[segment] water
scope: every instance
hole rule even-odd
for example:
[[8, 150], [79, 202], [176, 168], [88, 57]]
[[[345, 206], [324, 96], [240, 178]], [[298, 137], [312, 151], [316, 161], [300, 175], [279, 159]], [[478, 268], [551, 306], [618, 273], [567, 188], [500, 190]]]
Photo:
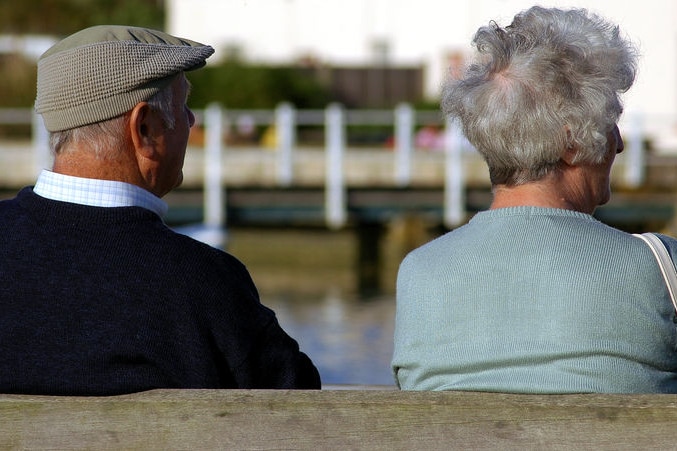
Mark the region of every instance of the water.
[[260, 293], [262, 302], [275, 311], [283, 328], [298, 341], [302, 350], [308, 354], [320, 371], [323, 384], [394, 385], [394, 380], [389, 367], [392, 355], [395, 306], [394, 289], [396, 270], [401, 260], [399, 253], [393, 251], [392, 246], [382, 246], [381, 288], [379, 294], [366, 296], [358, 293], [355, 266], [357, 250], [355, 231], [332, 232], [325, 230], [255, 230], [243, 229], [230, 231], [227, 249], [246, 265]]
[[323, 384], [390, 385], [395, 384], [390, 369], [393, 346], [394, 297], [386, 297], [367, 300], [349, 299], [338, 293], [329, 292], [318, 298], [267, 295], [261, 301], [275, 310], [284, 329], [299, 342], [301, 349], [310, 356], [320, 372]]

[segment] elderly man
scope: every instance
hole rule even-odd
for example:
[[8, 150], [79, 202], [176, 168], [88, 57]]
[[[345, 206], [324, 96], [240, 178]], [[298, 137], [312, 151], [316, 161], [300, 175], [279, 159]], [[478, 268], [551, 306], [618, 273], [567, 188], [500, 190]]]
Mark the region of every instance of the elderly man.
[[180, 184], [189, 130], [195, 119], [186, 102], [190, 86], [183, 73], [203, 66], [213, 51], [212, 47], [152, 30], [120, 26], [101, 26], [85, 29], [52, 46], [39, 60], [36, 107], [49, 131], [54, 160], [52, 171], [42, 171], [34, 187], [23, 188], [14, 199], [0, 202], [0, 359], [0, 392], [67, 395], [113, 395], [157, 388], [320, 388], [319, 374], [309, 358], [299, 350], [298, 344], [282, 330], [273, 312], [260, 303], [256, 289], [245, 267], [232, 256], [169, 230], [161, 219], [167, 208], [161, 197]]

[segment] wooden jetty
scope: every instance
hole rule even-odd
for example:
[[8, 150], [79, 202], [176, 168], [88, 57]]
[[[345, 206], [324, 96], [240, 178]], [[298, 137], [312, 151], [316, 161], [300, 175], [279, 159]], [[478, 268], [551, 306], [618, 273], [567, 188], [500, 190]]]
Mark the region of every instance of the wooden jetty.
[[[221, 228], [233, 225], [323, 225], [331, 229], [366, 223], [383, 222], [405, 215], [422, 215], [431, 222], [451, 229], [464, 223], [473, 212], [488, 205], [488, 174], [484, 163], [463, 137], [455, 124], [442, 118], [438, 111], [416, 111], [409, 105], [403, 104], [392, 110], [347, 110], [335, 103], [322, 110], [297, 110], [289, 104], [282, 104], [273, 110], [233, 110], [214, 105], [195, 112], [197, 121], [192, 130], [190, 145], [185, 161], [183, 189], [167, 197], [172, 208], [169, 220], [178, 222], [202, 220], [208, 228]], [[675, 155], [654, 155], [646, 150], [652, 134], [642, 121], [631, 121], [624, 125], [626, 149], [617, 159], [612, 173], [615, 192], [624, 193], [599, 212], [601, 218], [616, 221], [623, 220], [628, 225], [665, 223], [672, 218], [673, 200], [665, 194], [675, 192], [677, 160]], [[0, 122], [32, 124], [32, 143], [0, 143], [0, 187], [7, 189], [32, 183], [38, 170], [50, 165], [46, 133], [38, 118], [28, 110], [0, 110]], [[238, 144], [236, 123], [245, 116], [257, 127], [264, 128], [273, 139]], [[380, 146], [356, 142], [354, 131], [374, 127], [391, 135]], [[428, 147], [417, 140], [417, 133], [432, 124], [437, 132], [436, 146]], [[313, 130], [315, 139], [306, 140], [301, 133]], [[193, 194], [200, 189], [205, 197], [200, 200]]]
[[[323, 226], [332, 229], [371, 223], [384, 223], [403, 216], [420, 215], [431, 223], [453, 228], [465, 222], [474, 212], [489, 205], [489, 182], [485, 164], [464, 138], [454, 123], [444, 120], [437, 111], [416, 111], [406, 103], [392, 110], [347, 110], [336, 104], [329, 105], [325, 110], [297, 110], [287, 103], [273, 110], [233, 110], [214, 105], [195, 112], [197, 120], [185, 161], [183, 187], [166, 198], [172, 207], [167, 221], [179, 223], [201, 221], [211, 229], [238, 225]], [[617, 159], [612, 174], [615, 195], [610, 204], [597, 212], [602, 220], [633, 228], [669, 223], [672, 219], [677, 170], [677, 155], [654, 155], [646, 150], [651, 132], [635, 120], [624, 125], [626, 149]], [[50, 166], [46, 133], [38, 118], [28, 110], [0, 110], [0, 123], [32, 124], [32, 142], [0, 142], [0, 188], [7, 190], [32, 183], [39, 169]], [[257, 126], [272, 131], [273, 140], [240, 144], [232, 139], [236, 134], [232, 126], [245, 116]], [[392, 139], [380, 146], [365, 147], [349, 137], [351, 130], [374, 127], [390, 131]], [[437, 126], [438, 147], [426, 148], [416, 140], [417, 129], [431, 125]], [[310, 129], [321, 138], [307, 141], [300, 138], [301, 131]]]

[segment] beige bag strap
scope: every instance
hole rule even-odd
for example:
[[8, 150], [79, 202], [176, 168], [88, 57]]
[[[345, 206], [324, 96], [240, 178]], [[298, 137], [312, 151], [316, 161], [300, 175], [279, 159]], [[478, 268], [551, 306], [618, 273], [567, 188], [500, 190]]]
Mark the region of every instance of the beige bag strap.
[[653, 233], [645, 233], [643, 234], [635, 234], [633, 235], [641, 239], [649, 246], [657, 261], [668, 288], [673, 305], [677, 312], [677, 272], [673, 262], [663, 242]]

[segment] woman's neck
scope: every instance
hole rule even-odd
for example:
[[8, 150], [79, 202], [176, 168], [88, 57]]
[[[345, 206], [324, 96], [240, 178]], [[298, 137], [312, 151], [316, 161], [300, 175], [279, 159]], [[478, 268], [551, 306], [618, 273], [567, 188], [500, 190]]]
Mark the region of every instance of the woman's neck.
[[572, 210], [592, 214], [597, 205], [589, 201], [582, 190], [577, 189], [578, 184], [570, 179], [579, 171], [571, 171], [571, 174], [558, 172], [551, 173], [542, 180], [515, 186], [501, 185], [492, 186], [493, 200], [490, 208], [494, 209], [519, 206], [531, 206]]

